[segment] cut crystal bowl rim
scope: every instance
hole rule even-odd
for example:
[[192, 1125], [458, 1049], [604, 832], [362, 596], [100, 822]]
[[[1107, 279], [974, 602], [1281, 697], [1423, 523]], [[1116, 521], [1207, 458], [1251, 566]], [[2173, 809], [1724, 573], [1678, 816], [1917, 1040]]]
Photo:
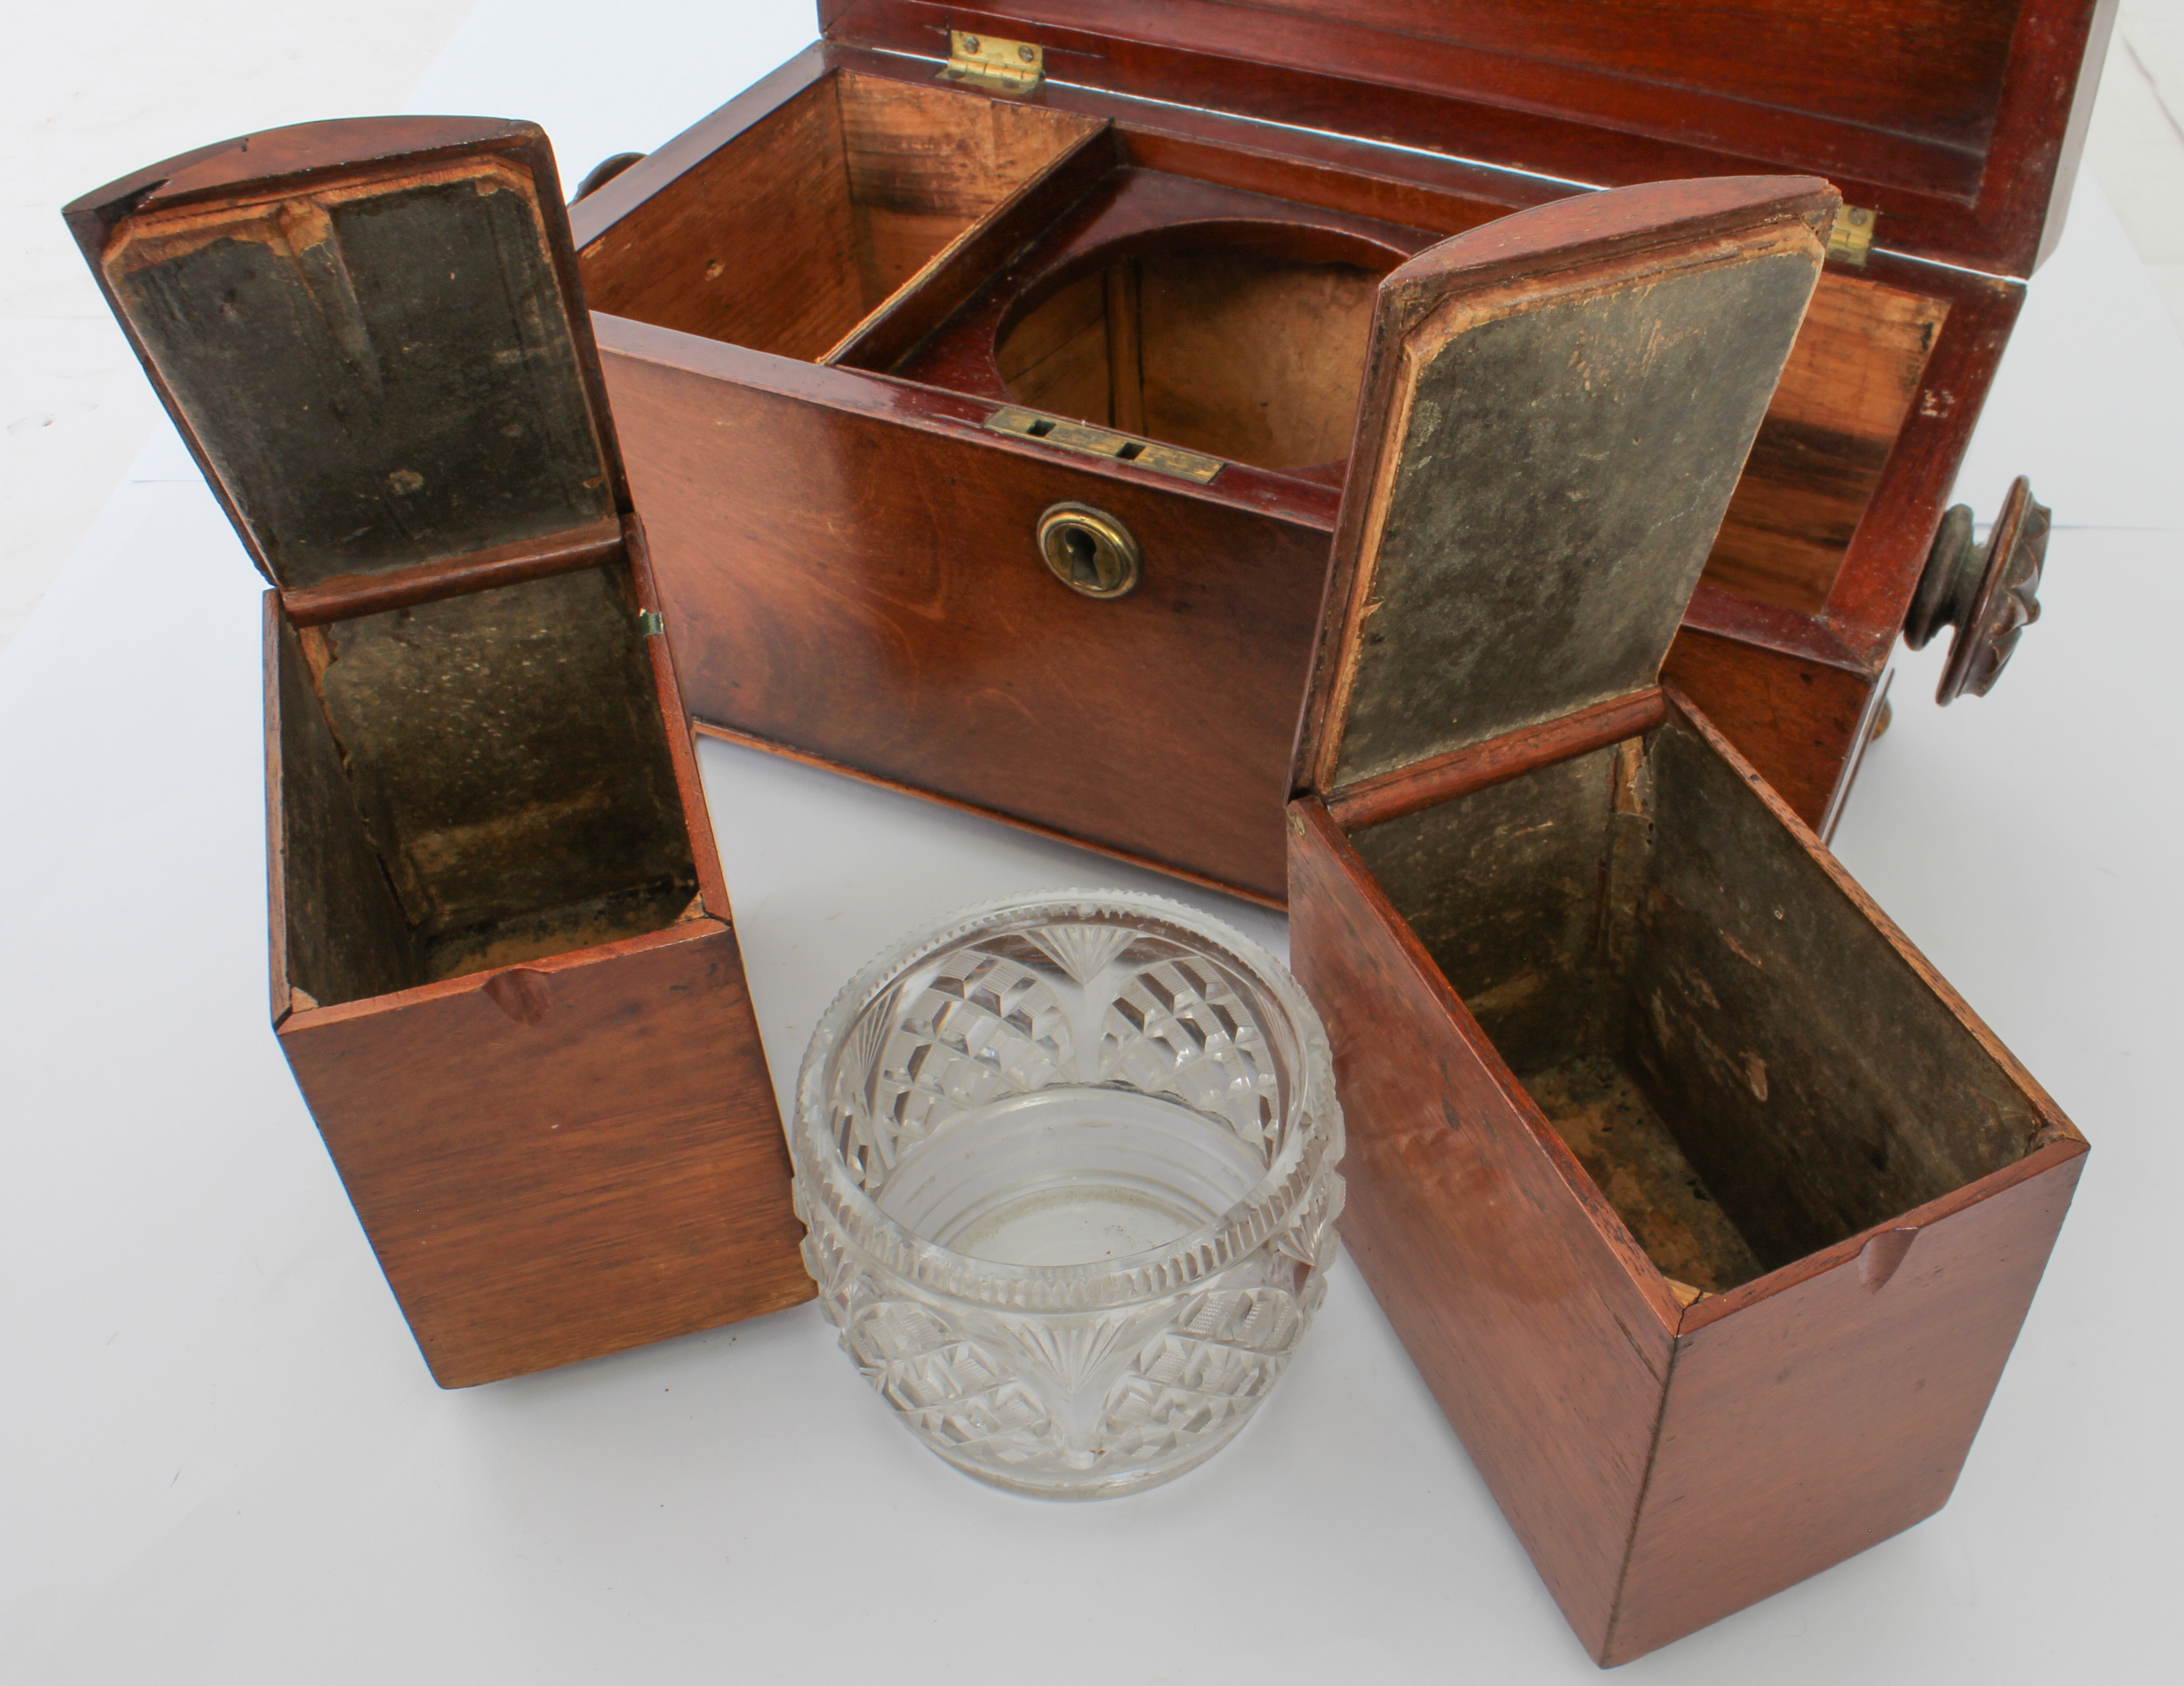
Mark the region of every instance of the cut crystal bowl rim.
[[[810, 1226], [827, 1220], [840, 1242], [921, 1287], [970, 1302], [1023, 1310], [1089, 1309], [1156, 1298], [1217, 1274], [1248, 1257], [1291, 1224], [1340, 1154], [1342, 1132], [1329, 1043], [1320, 1018], [1289, 969], [1270, 952], [1220, 919], [1171, 898], [1138, 891], [1059, 889], [977, 902], [920, 926], [882, 952], [841, 988], [816, 1027], [799, 1073], [789, 1146]], [[1215, 1219], [1158, 1248], [1114, 1259], [1067, 1265], [1022, 1265], [991, 1261], [955, 1252], [915, 1233], [883, 1211], [846, 1167], [833, 1141], [826, 1081], [830, 1059], [862, 1008], [914, 966], [984, 931], [1044, 918], [1061, 924], [1072, 913], [1082, 918], [1145, 916], [1187, 934], [1256, 980], [1291, 1019], [1300, 1057], [1293, 1128], [1260, 1182]]]

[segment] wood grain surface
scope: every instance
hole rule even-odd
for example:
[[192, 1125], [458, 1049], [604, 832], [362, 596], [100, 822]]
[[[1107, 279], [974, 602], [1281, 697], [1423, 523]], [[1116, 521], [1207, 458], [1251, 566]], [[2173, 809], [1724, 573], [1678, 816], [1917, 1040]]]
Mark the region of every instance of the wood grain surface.
[[[1113, 470], [1029, 443], [1012, 449], [978, 427], [991, 404], [927, 407], [913, 388], [856, 371], [808, 369], [789, 391], [767, 389], [773, 368], [753, 354], [716, 345], [695, 370], [680, 338], [603, 321], [617, 416], [632, 461], [688, 705], [699, 723], [807, 751], [870, 774], [1264, 897], [1283, 893], [1279, 814], [1311, 624], [1319, 605], [1329, 511], [1300, 520], [1296, 497], [1234, 470], [1209, 488], [1184, 490], [1149, 471]], [[1033, 536], [1041, 511], [1063, 500], [1090, 503], [1123, 522], [1145, 551], [1145, 581], [1129, 597], [1095, 602], [1066, 589], [1046, 569]]]
[[443, 1387], [474, 1386], [797, 1304], [814, 1292], [798, 1253], [802, 1231], [789, 1207], [787, 1154], [733, 932], [710, 916], [645, 937], [352, 1005], [292, 1013], [280, 1026], [281, 1044], [369, 1239], [437, 1381]]
[[851, 74], [816, 79], [757, 114], [733, 146], [694, 160], [668, 191], [654, 191], [584, 248], [586, 286], [592, 307], [794, 357], [818, 359], [967, 229], [1100, 126], [1032, 106], [971, 99], [933, 86]]
[[[1645, 1654], [1907, 1527], [1945, 1502], [2025, 1315], [2083, 1162], [2084, 1138], [1705, 718], [1671, 690], [1664, 719], [1643, 738], [1557, 760], [1349, 836], [1313, 796], [1290, 806], [1292, 963], [1328, 1023], [1351, 1136], [1345, 1240], [1582, 1641], [1604, 1666]], [[1852, 1157], [1796, 1161], [1804, 1189], [1781, 1181], [1782, 1158], [1813, 1128]], [[1705, 1023], [1662, 1030], [1667, 994]]]
[[1603, 1649], [1622, 1570], [1624, 1538], [1644, 1484], [1680, 1310], [1674, 1298], [1315, 799], [1291, 805], [1290, 923], [1293, 966], [1328, 1026], [1348, 1133], [1342, 1240], [1580, 1640], [1596, 1657]]
[[79, 201], [70, 215], [106, 293], [246, 544], [288, 591], [267, 594], [264, 650], [273, 1024], [355, 1209], [437, 1379], [467, 1386], [772, 1310], [808, 1297], [774, 1097], [749, 1004], [642, 530], [631, 515], [549, 148], [534, 126], [398, 118], [303, 126], [172, 159]]
[[[1727, 740], [1673, 686], [1647, 692], [1674, 622], [1647, 592], [1690, 589], [1810, 284], [1828, 198], [1819, 184], [1758, 181], [1659, 187], [1546, 207], [1449, 242], [1395, 272], [1383, 290], [1355, 465], [1340, 524], [1290, 827], [1292, 963], [1328, 1023], [1352, 1142], [1345, 1238], [1586, 1649], [1605, 1666], [1641, 1655], [1905, 1527], [1945, 1500], [2028, 1304], [2084, 1153], [2083, 1139]], [[1802, 256], [1802, 287], [1704, 289], [1739, 423], [1664, 435], [1653, 419], [1685, 410], [1658, 400], [1589, 449], [1585, 474], [1631, 472], [1621, 502], [1670, 488], [1704, 521], [1665, 546], [1599, 543], [1588, 497], [1558, 497], [1563, 466], [1516, 455], [1502, 481], [1535, 497], [1519, 533], [1496, 524], [1501, 483], [1439, 503], [1402, 502], [1423, 448], [1455, 455], [1493, 429], [1432, 377], [1438, 358], [1471, 375], [1463, 335], [1568, 304], [1585, 320], [1528, 345], [1513, 392], [1544, 367], [1596, 406], [1591, 372], [1644, 375], [1685, 267], [1709, 280]], [[1468, 658], [1521, 616], [1461, 617], [1513, 575], [1546, 577], [1575, 650], [1543, 641], [1535, 666], [1567, 690], [1513, 709]], [[1656, 632], [1644, 665], [1625, 665], [1634, 624]], [[1547, 383], [1524, 414], [1557, 416], [1562, 389]], [[1482, 594], [1462, 572], [1483, 534]], [[1613, 610], [1587, 642], [1594, 604]]]
[[[1658, 135], [1593, 131], [1563, 182], [1485, 169], [1471, 159], [1517, 157], [1562, 126], [1423, 87], [1462, 56], [1446, 18], [1391, 37], [1385, 8], [1340, 19], [1203, 6], [1038, 9], [1036, 34], [1054, 56], [1049, 81], [1024, 100], [935, 85], [931, 59], [950, 20], [912, 0], [826, 8], [830, 37], [585, 200], [574, 211], [595, 305], [690, 338], [678, 350], [647, 336], [649, 359], [782, 391], [800, 385], [790, 371], [711, 356], [699, 338], [895, 371], [933, 391], [930, 402], [890, 392], [855, 400], [871, 414], [951, 415], [942, 393], [1004, 399], [1281, 467], [1247, 494], [1269, 512], [1315, 522], [1347, 464], [1299, 461], [1338, 434], [1323, 401], [1277, 438], [1199, 427], [1265, 399], [1233, 355], [1198, 347], [1168, 378], [1147, 321], [1144, 265], [1118, 244], [1096, 274], [1102, 243], [1167, 241], [1196, 215], [1241, 215], [1254, 196], [1291, 225], [1372, 222], [1402, 245], [1472, 228], [1590, 182], [1781, 166]], [[2023, 289], [2014, 280], [1907, 260], [1930, 228], [1946, 246], [1986, 215], [1863, 184], [1823, 148], [1825, 165], [1860, 204], [1882, 209], [1881, 242], [1862, 271], [1831, 262], [1737, 492], [1669, 662], [1816, 825], [1833, 823], [1876, 711], [1891, 648]], [[992, 804], [992, 781], [929, 756], [875, 762], [824, 706], [808, 721], [713, 720], [755, 740], [1109, 848], [1113, 829], [1087, 836], [1075, 814]], [[2081, 4], [2048, 4], [2021, 14], [1995, 93], [2002, 187], [2024, 188], [2021, 139], [2069, 108], [2069, 84], [2037, 83], [2031, 64], [2069, 59], [2091, 24]], [[807, 229], [786, 242], [743, 239], [736, 206], [772, 192], [767, 160], [783, 146], [821, 187]], [[1200, 836], [1165, 837], [1148, 814], [1134, 822], [1132, 857], [1278, 896], [1262, 867], [1210, 860]], [[1179, 184], [1239, 207], [1143, 202], [1127, 226], [1078, 187], [1103, 158], [1123, 182]], [[663, 555], [669, 577], [740, 568], [737, 551], [681, 523]], [[773, 315], [816, 301], [849, 339], [778, 338]], [[1651, 13], [1616, 7], [1584, 23], [1594, 48]], [[1312, 340], [1316, 390], [1346, 386], [1329, 344]], [[1201, 753], [1192, 727], [1178, 724], [1162, 750], [1178, 765]], [[901, 288], [883, 296], [874, 239], [894, 250]], [[1268, 741], [1290, 729], [1285, 706], [1240, 729]], [[838, 252], [822, 265], [800, 243], [838, 225]], [[1921, 99], [1968, 69], [1961, 63], [1897, 94]], [[1796, 150], [1814, 132], [1769, 121], [1769, 141]], [[1192, 321], [1219, 319], [1199, 288], [1188, 293]], [[1741, 86], [1734, 50], [1720, 60], [1721, 89]], [[968, 683], [928, 663], [921, 688]], [[1253, 276], [1220, 280], [1244, 310]], [[775, 589], [762, 578], [739, 587], [755, 606]], [[1771, 13], [1757, 36], [1807, 25]], [[866, 692], [900, 685], [900, 672], [861, 681]], [[987, 268], [1023, 236], [1037, 248]], [[1702, 90], [1683, 89], [1680, 110], [1703, 109]], [[944, 712], [976, 712], [962, 697], [936, 701]], [[1416, 49], [1398, 75], [1392, 41]], [[1270, 666], [1297, 659], [1269, 644]]]
[[952, 27], [1040, 43], [1051, 79], [1485, 159], [1591, 186], [1775, 170], [1827, 175], [1852, 203], [1880, 211], [1893, 248], [1989, 271], [2029, 274], [2066, 196], [2112, 13], [2092, 0], [2029, 0], [2010, 11], [1964, 0], [1752, 0], [1700, 13], [1652, 0], [1571, 6], [1557, 0], [1507, 0], [1453, 9], [1418, 0], [1242, 6], [1216, 0], [1036, 0], [1000, 11], [922, 0], [826, 0], [820, 13], [829, 41], [932, 57]]

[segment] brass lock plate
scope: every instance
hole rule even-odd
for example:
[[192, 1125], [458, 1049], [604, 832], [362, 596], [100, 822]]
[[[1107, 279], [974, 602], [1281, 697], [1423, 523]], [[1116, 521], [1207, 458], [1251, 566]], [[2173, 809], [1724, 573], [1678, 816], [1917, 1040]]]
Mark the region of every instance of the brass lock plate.
[[1088, 505], [1062, 501], [1049, 507], [1040, 516], [1036, 531], [1037, 544], [1047, 567], [1064, 585], [1084, 597], [1105, 600], [1126, 596], [1137, 587], [1142, 575], [1142, 553], [1132, 533], [1117, 517]]
[[1048, 416], [1006, 405], [994, 411], [982, 425], [988, 430], [1042, 441], [1046, 444], [1204, 484], [1211, 481], [1224, 466], [1222, 460], [1067, 419]]

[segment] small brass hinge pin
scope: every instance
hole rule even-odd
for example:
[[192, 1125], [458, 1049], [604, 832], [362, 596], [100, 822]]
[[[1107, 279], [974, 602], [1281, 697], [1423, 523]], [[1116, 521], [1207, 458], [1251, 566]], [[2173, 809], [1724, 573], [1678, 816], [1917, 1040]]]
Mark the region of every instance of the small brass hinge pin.
[[1870, 209], [1845, 204], [1837, 209], [1830, 228], [1826, 256], [1863, 268], [1868, 260], [1879, 214]]
[[949, 61], [935, 77], [992, 92], [1021, 94], [1031, 92], [1043, 81], [1043, 48], [1033, 44], [950, 30]]

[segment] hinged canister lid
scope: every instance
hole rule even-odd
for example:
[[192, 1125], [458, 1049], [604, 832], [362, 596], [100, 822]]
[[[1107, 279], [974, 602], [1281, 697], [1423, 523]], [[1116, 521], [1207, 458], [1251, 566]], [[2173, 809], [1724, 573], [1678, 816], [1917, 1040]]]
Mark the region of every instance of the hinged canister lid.
[[2059, 228], [2114, 10], [2109, 0], [1736, 0], [1701, 6], [1666, 0], [1003, 0], [967, 8], [936, 0], [819, 0], [828, 40], [944, 58], [951, 29], [1037, 45], [1046, 79], [1431, 151], [1596, 187], [1776, 170], [1825, 175], [1879, 222], [1869, 225], [1881, 248], [2005, 274], [2029, 275]]
[[136, 172], [72, 203], [64, 214], [162, 398], [264, 572], [284, 589], [394, 572], [580, 531], [610, 529], [627, 501], [550, 148], [537, 126], [478, 118], [382, 118], [304, 125], [224, 142]]
[[1815, 286], [1838, 196], [1812, 177], [1748, 177], [1643, 186], [1552, 203], [1443, 242], [1393, 271], [1382, 282], [1295, 782], [1329, 795], [1654, 685]]

